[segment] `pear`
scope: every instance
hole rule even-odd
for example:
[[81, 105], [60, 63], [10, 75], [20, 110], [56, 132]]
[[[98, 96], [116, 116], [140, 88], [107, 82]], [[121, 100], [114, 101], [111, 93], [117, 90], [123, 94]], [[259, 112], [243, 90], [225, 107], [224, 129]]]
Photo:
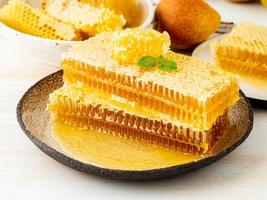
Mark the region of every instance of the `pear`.
[[261, 0], [262, 4], [266, 7], [267, 7], [267, 0]]
[[229, 0], [236, 3], [244, 3], [254, 1], [252, 0]]
[[171, 38], [172, 44], [172, 48], [180, 49], [184, 49], [189, 48], [198, 44], [205, 40], [212, 34], [216, 31], [220, 23], [220, 16], [216, 10], [211, 7], [203, 0], [161, 0], [157, 8], [156, 12], [158, 20], [158, 24], [157, 28], [160, 32], [164, 31], [168, 32]]

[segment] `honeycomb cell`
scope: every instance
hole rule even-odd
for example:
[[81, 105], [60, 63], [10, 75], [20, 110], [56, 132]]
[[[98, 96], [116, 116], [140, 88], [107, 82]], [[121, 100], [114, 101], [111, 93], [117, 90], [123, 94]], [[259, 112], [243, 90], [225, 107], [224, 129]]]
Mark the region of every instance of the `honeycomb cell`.
[[[106, 134], [111, 134], [142, 141], [171, 148], [188, 153], [202, 155], [210, 153], [212, 148], [224, 133], [228, 126], [228, 110], [239, 100], [239, 87], [235, 78], [225, 73], [218, 67], [195, 58], [175, 53], [169, 50], [169, 41], [166, 35], [151, 30], [133, 29], [111, 33], [105, 32], [98, 35], [76, 45], [63, 54], [61, 63], [64, 73], [64, 86], [50, 94], [48, 106], [52, 113], [54, 120], [83, 129], [94, 129], [99, 130]], [[177, 64], [177, 69], [170, 71], [163, 71], [158, 68], [143, 69], [130, 59], [126, 59], [121, 63], [120, 56], [127, 58], [134, 56], [136, 62], [141, 56], [154, 55], [163, 55]], [[146, 47], [150, 42], [155, 48]], [[136, 51], [134, 55], [131, 50]], [[119, 53], [114, 56], [114, 52]], [[119, 49], [124, 51], [116, 51]]]
[[[165, 114], [171, 118], [187, 124], [200, 130], [206, 130], [210, 128], [219, 116], [223, 115], [227, 108], [235, 104], [238, 99], [239, 87], [235, 78], [224, 73], [216, 66], [191, 57], [169, 52], [165, 55], [169, 59], [171, 59], [177, 63], [177, 70], [169, 72], [165, 72], [161, 71], [156, 68], [151, 70], [142, 70], [139, 66], [129, 64], [121, 65], [117, 60], [113, 59], [113, 49], [117, 48], [116, 43], [112, 38], [116, 33], [104, 33], [81, 43], [71, 49], [63, 55], [61, 65], [64, 71], [64, 81], [73, 84], [80, 84], [84, 87], [92, 88], [101, 92], [110, 93], [127, 99], [138, 105], [144, 106]], [[128, 48], [136, 48], [132, 46]]]
[[46, 14], [38, 9], [35, 9], [31, 7], [22, 0], [10, 0], [7, 5], [3, 7], [0, 11], [0, 21], [1, 21], [8, 26], [17, 30], [21, 32], [33, 35], [50, 39], [56, 39], [60, 38], [62, 40], [79, 40], [80, 36], [76, 29], [71, 25], [60, 21]]
[[[78, 0], [83, 3], [87, 3], [92, 6], [95, 7], [99, 8], [102, 7], [108, 8], [115, 11], [116, 13], [121, 14], [124, 16], [127, 22], [127, 26], [130, 27], [132, 27], [138, 25], [138, 24], [142, 18], [142, 14], [140, 10], [140, 6], [139, 6], [137, 1], [135, 0]], [[138, 19], [139, 17], [139, 21]]]
[[118, 14], [114, 11], [108, 8], [102, 7], [97, 8], [89, 5], [89, 4], [80, 3], [79, 1], [75, 0], [45, 0], [42, 5], [44, 11], [55, 18], [66, 23], [72, 24], [75, 28], [89, 35], [89, 36], [93, 36], [99, 33], [104, 32], [111, 32], [120, 29], [124, 26], [126, 22], [122, 14]]
[[204, 131], [200, 131], [175, 122], [160, 120], [159, 114], [151, 110], [140, 107], [129, 108], [128, 103], [122, 103], [108, 95], [102, 94], [92, 90], [85, 90], [75, 85], [66, 84], [64, 87], [50, 94], [49, 103], [48, 107], [53, 113], [54, 120], [58, 122], [68, 124], [83, 129], [92, 129], [99, 130], [105, 133], [113, 134], [130, 139], [133, 139], [163, 146], [185, 152], [200, 155], [208, 153], [209, 151], [216, 143], [223, 134], [227, 126], [228, 121], [227, 112], [220, 116], [209, 130]]
[[123, 31], [119, 31], [114, 33], [115, 45], [113, 52], [113, 58], [117, 60], [121, 64], [136, 64], [141, 57], [148, 56], [158, 57], [164, 55], [169, 51], [170, 43], [170, 38], [167, 32], [165, 32], [162, 34], [154, 30], [150, 29], [144, 30], [137, 28], [132, 29], [128, 28]]
[[267, 27], [258, 26], [253, 24], [245, 23], [239, 23], [232, 31], [232, 32], [221, 40], [212, 44], [212, 48], [216, 61], [224, 70], [235, 73], [240, 74], [256, 77], [267, 80]]

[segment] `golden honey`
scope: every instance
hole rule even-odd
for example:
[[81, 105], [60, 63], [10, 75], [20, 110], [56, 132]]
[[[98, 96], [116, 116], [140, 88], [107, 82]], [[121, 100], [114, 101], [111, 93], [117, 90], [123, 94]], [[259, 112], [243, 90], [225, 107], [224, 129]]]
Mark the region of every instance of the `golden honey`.
[[136, 140], [143, 140], [148, 142], [152, 141], [152, 143], [185, 152], [199, 154], [204, 154], [212, 147], [223, 133], [226, 128], [227, 122], [227, 117], [226, 115], [219, 117], [212, 127], [212, 128], [206, 131], [201, 131], [187, 127], [185, 124], [181, 124], [174, 120], [167, 115], [164, 115], [151, 109], [133, 104], [126, 99], [122, 99], [108, 93], [104, 94], [91, 90], [82, 89], [74, 85], [65, 85], [65, 86], [51, 94], [49, 99], [50, 103], [48, 107], [54, 114], [54, 120], [58, 122], [73, 125], [88, 130], [92, 129], [117, 135], [119, 136]]
[[197, 161], [204, 158], [202, 157], [188, 154], [170, 149], [167, 149], [161, 146], [148, 144], [150, 143], [125, 138], [110, 134], [106, 134], [97, 130], [82, 130], [72, 126], [61, 123], [55, 123], [53, 127], [52, 136], [63, 151], [69, 155], [85, 163], [95, 164], [94, 165], [111, 169], [130, 170], [145, 170], [163, 168]]
[[247, 75], [252, 77], [256, 77], [267, 80], [267, 28], [259, 26], [252, 24], [245, 23], [241, 23], [236, 26], [229, 35], [226, 36], [221, 40], [213, 44], [212, 47], [215, 57], [216, 62], [225, 70], [231, 72], [243, 75]]
[[67, 40], [80, 40], [81, 36], [79, 32], [71, 25], [60, 21], [44, 13], [37, 9], [31, 7], [22, 0], [10, 0], [7, 5], [3, 7], [0, 11], [0, 21], [9, 26], [21, 32], [26, 33], [33, 35], [50, 39]]
[[142, 20], [143, 15], [142, 10], [138, 4], [136, 0], [78, 0], [83, 3], [87, 3], [92, 6], [97, 8], [102, 7], [108, 8], [115, 11], [116, 13], [121, 14], [124, 16], [127, 22], [127, 27], [134, 27], [139, 25]]
[[9, 0], [7, 4], [0, 9], [0, 21], [10, 27], [18, 31], [32, 35], [50, 39], [63, 40], [83, 40], [102, 32], [110, 32], [121, 29], [126, 25], [126, 21], [122, 13], [114, 10], [110, 8], [101, 6], [97, 7], [90, 6], [89, 4], [83, 3], [76, 0], [43, 0], [41, 4], [41, 8], [33, 8], [23, 0]]
[[114, 11], [108, 8], [100, 7], [99, 8], [93, 7], [88, 4], [81, 3], [75, 0], [46, 0], [42, 5], [44, 11], [55, 18], [66, 23], [72, 24], [76, 29], [81, 31], [89, 36], [93, 36], [99, 33], [108, 31], [111, 32], [120, 29], [125, 25], [126, 21], [122, 14], [118, 14]]
[[126, 29], [126, 30], [114, 33], [114, 48], [112, 52], [112, 58], [116, 60], [121, 64], [136, 64], [141, 57], [148, 56], [158, 57], [165, 54], [169, 51], [170, 43], [170, 37], [166, 32], [160, 33], [154, 30], [130, 29]]
[[[70, 83], [75, 84], [79, 83], [86, 87], [93, 88], [103, 92], [112, 93], [135, 102], [137, 104], [151, 108], [159, 112], [170, 115], [173, 118], [183, 123], [187, 123], [193, 127], [203, 130], [211, 128], [217, 117], [223, 115], [227, 107], [233, 106], [238, 99], [238, 95], [239, 88], [234, 78], [225, 74], [217, 67], [195, 58], [169, 52], [166, 57], [176, 61], [178, 69], [173, 72], [164, 72], [156, 69], [143, 71], [138, 65], [121, 65], [117, 60], [113, 59], [113, 52], [115, 41], [111, 40], [113, 34], [104, 33], [88, 40], [79, 45], [74, 47], [64, 54], [61, 65], [64, 71], [64, 81]], [[142, 52], [144, 50], [140, 47], [135, 49]], [[132, 55], [127, 53], [124, 55]]]

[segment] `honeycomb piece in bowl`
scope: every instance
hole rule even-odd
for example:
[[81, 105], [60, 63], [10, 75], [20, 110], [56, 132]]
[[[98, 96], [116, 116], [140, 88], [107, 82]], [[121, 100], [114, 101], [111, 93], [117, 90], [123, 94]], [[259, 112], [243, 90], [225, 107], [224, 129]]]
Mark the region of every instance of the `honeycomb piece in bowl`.
[[127, 22], [127, 27], [132, 27], [138, 25], [138, 23], [141, 23], [136, 19], [142, 17], [140, 6], [138, 6], [138, 4], [137, 0], [79, 0], [80, 2], [87, 3], [95, 7], [103, 7], [108, 8], [115, 11], [116, 13], [121, 14], [124, 16]]
[[12, 28], [18, 31], [36, 36], [50, 39], [65, 40], [80, 40], [81, 36], [79, 32], [71, 25], [60, 21], [46, 14], [38, 9], [35, 9], [31, 7], [22, 0], [10, 0], [7, 5], [0, 9], [0, 21]]
[[246, 23], [240, 23], [234, 28], [231, 33], [227, 35], [221, 40], [213, 43], [211, 47], [217, 63], [225, 70], [234, 73], [255, 77], [262, 79], [267, 80], [267, 27], [259, 26], [254, 24]]
[[81, 3], [76, 0], [47, 0], [43, 2], [43, 9], [50, 15], [59, 20], [73, 25], [77, 29], [82, 31], [90, 36], [93, 36], [99, 33], [104, 32], [111, 32], [120, 29], [124, 26], [126, 22], [123, 15], [119, 14], [108, 8], [101, 7], [99, 8], [94, 7], [87, 4]]

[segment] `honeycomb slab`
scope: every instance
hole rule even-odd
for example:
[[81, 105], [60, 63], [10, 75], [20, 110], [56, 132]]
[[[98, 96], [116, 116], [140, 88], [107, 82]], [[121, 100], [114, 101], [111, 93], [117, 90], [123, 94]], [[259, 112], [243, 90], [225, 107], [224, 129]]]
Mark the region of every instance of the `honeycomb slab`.
[[233, 28], [232, 32], [221, 40], [212, 44], [212, 48], [217, 64], [227, 71], [238, 74], [242, 75], [246, 75], [252, 77], [256, 77], [262, 79], [267, 80], [267, 27], [259, 26], [254, 24], [244, 23], [240, 23], [234, 28]]
[[[153, 30], [132, 29], [113, 33], [103, 33], [96, 36], [75, 46], [63, 55], [61, 65], [64, 71], [64, 86], [50, 95], [50, 99], [48, 107], [52, 112], [55, 120], [78, 127], [86, 129], [95, 129], [132, 139], [140, 140], [190, 153], [201, 154], [206, 154], [222, 135], [227, 127], [228, 116], [226, 111], [238, 101], [239, 87], [234, 77], [226, 74], [218, 67], [188, 56], [174, 53], [164, 47], [167, 43], [156, 41], [166, 37], [167, 33], [161, 34], [154, 34]], [[146, 46], [148, 40], [154, 41], [157, 49], [164, 57], [173, 61], [177, 64], [177, 69], [172, 71], [163, 71], [158, 68], [143, 68], [131, 62], [131, 52], [135, 51], [141, 57], [155, 51]], [[129, 45], [117, 41], [136, 39], [134, 32], [139, 34], [140, 41]], [[123, 57], [114, 57], [114, 52], [123, 47]], [[122, 58], [124, 64], [120, 63]]]
[[12, 28], [18, 31], [36, 36], [50, 39], [65, 40], [80, 40], [81, 36], [79, 32], [71, 25], [58, 20], [45, 13], [38, 9], [35, 9], [31, 7], [22, 0], [10, 0], [7, 5], [0, 9], [0, 21]]

